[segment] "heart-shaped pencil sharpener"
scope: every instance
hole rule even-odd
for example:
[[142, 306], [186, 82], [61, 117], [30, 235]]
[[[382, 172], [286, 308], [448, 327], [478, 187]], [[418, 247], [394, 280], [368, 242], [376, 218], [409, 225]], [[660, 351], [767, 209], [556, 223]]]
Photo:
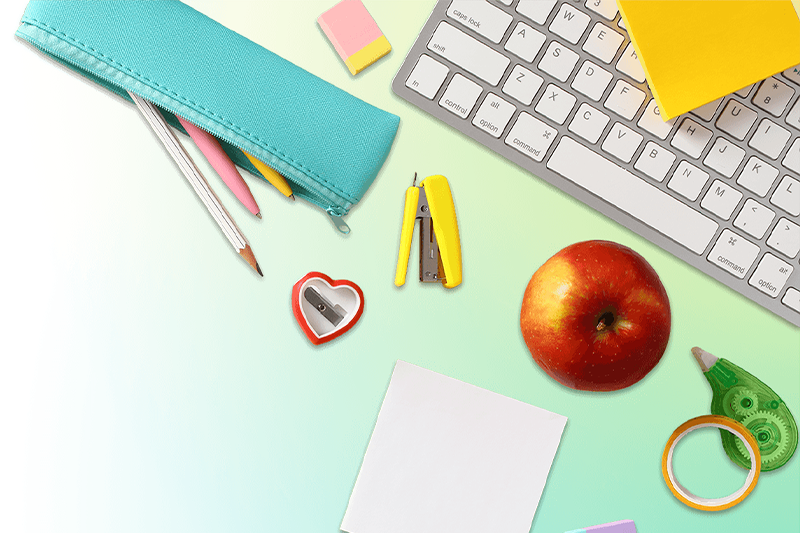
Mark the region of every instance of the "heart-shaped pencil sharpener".
[[298, 324], [312, 343], [318, 345], [331, 341], [350, 330], [360, 318], [364, 308], [364, 296], [359, 286], [349, 280], [333, 280], [328, 276], [319, 272], [310, 272], [294, 285], [292, 293], [292, 309]]

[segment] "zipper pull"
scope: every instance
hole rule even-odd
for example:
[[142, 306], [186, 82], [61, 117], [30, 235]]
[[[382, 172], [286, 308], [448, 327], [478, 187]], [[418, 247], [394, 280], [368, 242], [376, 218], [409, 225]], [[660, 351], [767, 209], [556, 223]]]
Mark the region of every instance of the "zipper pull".
[[346, 235], [350, 233], [350, 228], [344, 220], [343, 217], [346, 213], [339, 208], [333, 207], [329, 207], [326, 211], [332, 222], [338, 231]]

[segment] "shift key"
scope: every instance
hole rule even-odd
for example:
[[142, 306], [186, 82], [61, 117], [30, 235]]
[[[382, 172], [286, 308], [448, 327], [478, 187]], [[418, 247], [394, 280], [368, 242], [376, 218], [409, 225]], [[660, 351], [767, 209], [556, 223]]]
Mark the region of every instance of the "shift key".
[[441, 22], [434, 32], [427, 46], [428, 49], [482, 79], [493, 86], [497, 85], [511, 60], [446, 22]]

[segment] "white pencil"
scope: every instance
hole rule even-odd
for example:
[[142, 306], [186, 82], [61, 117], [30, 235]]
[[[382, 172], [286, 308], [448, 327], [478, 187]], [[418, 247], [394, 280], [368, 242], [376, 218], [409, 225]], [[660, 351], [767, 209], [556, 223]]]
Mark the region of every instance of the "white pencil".
[[210, 213], [237, 252], [263, 277], [262, 272], [247, 240], [208, 184], [204, 177], [182, 145], [172, 131], [154, 104], [133, 93], [129, 94], [153, 130], [164, 145]]

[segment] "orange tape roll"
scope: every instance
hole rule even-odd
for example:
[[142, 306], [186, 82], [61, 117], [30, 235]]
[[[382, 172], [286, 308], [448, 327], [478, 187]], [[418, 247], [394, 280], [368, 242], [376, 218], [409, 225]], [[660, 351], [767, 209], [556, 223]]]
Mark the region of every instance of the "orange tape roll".
[[[685, 504], [696, 509], [707, 511], [719, 511], [735, 506], [746, 498], [756, 485], [761, 471], [761, 457], [757, 443], [751, 432], [738, 422], [728, 417], [717, 415], [704, 415], [689, 420], [675, 430], [666, 444], [662, 458], [662, 472], [667, 485], [675, 496]], [[678, 482], [673, 471], [672, 462], [674, 448], [681, 439], [692, 431], [707, 427], [714, 427], [726, 430], [738, 437], [743, 442], [751, 457], [751, 469], [742, 487], [727, 497], [711, 499], [696, 496]]]

